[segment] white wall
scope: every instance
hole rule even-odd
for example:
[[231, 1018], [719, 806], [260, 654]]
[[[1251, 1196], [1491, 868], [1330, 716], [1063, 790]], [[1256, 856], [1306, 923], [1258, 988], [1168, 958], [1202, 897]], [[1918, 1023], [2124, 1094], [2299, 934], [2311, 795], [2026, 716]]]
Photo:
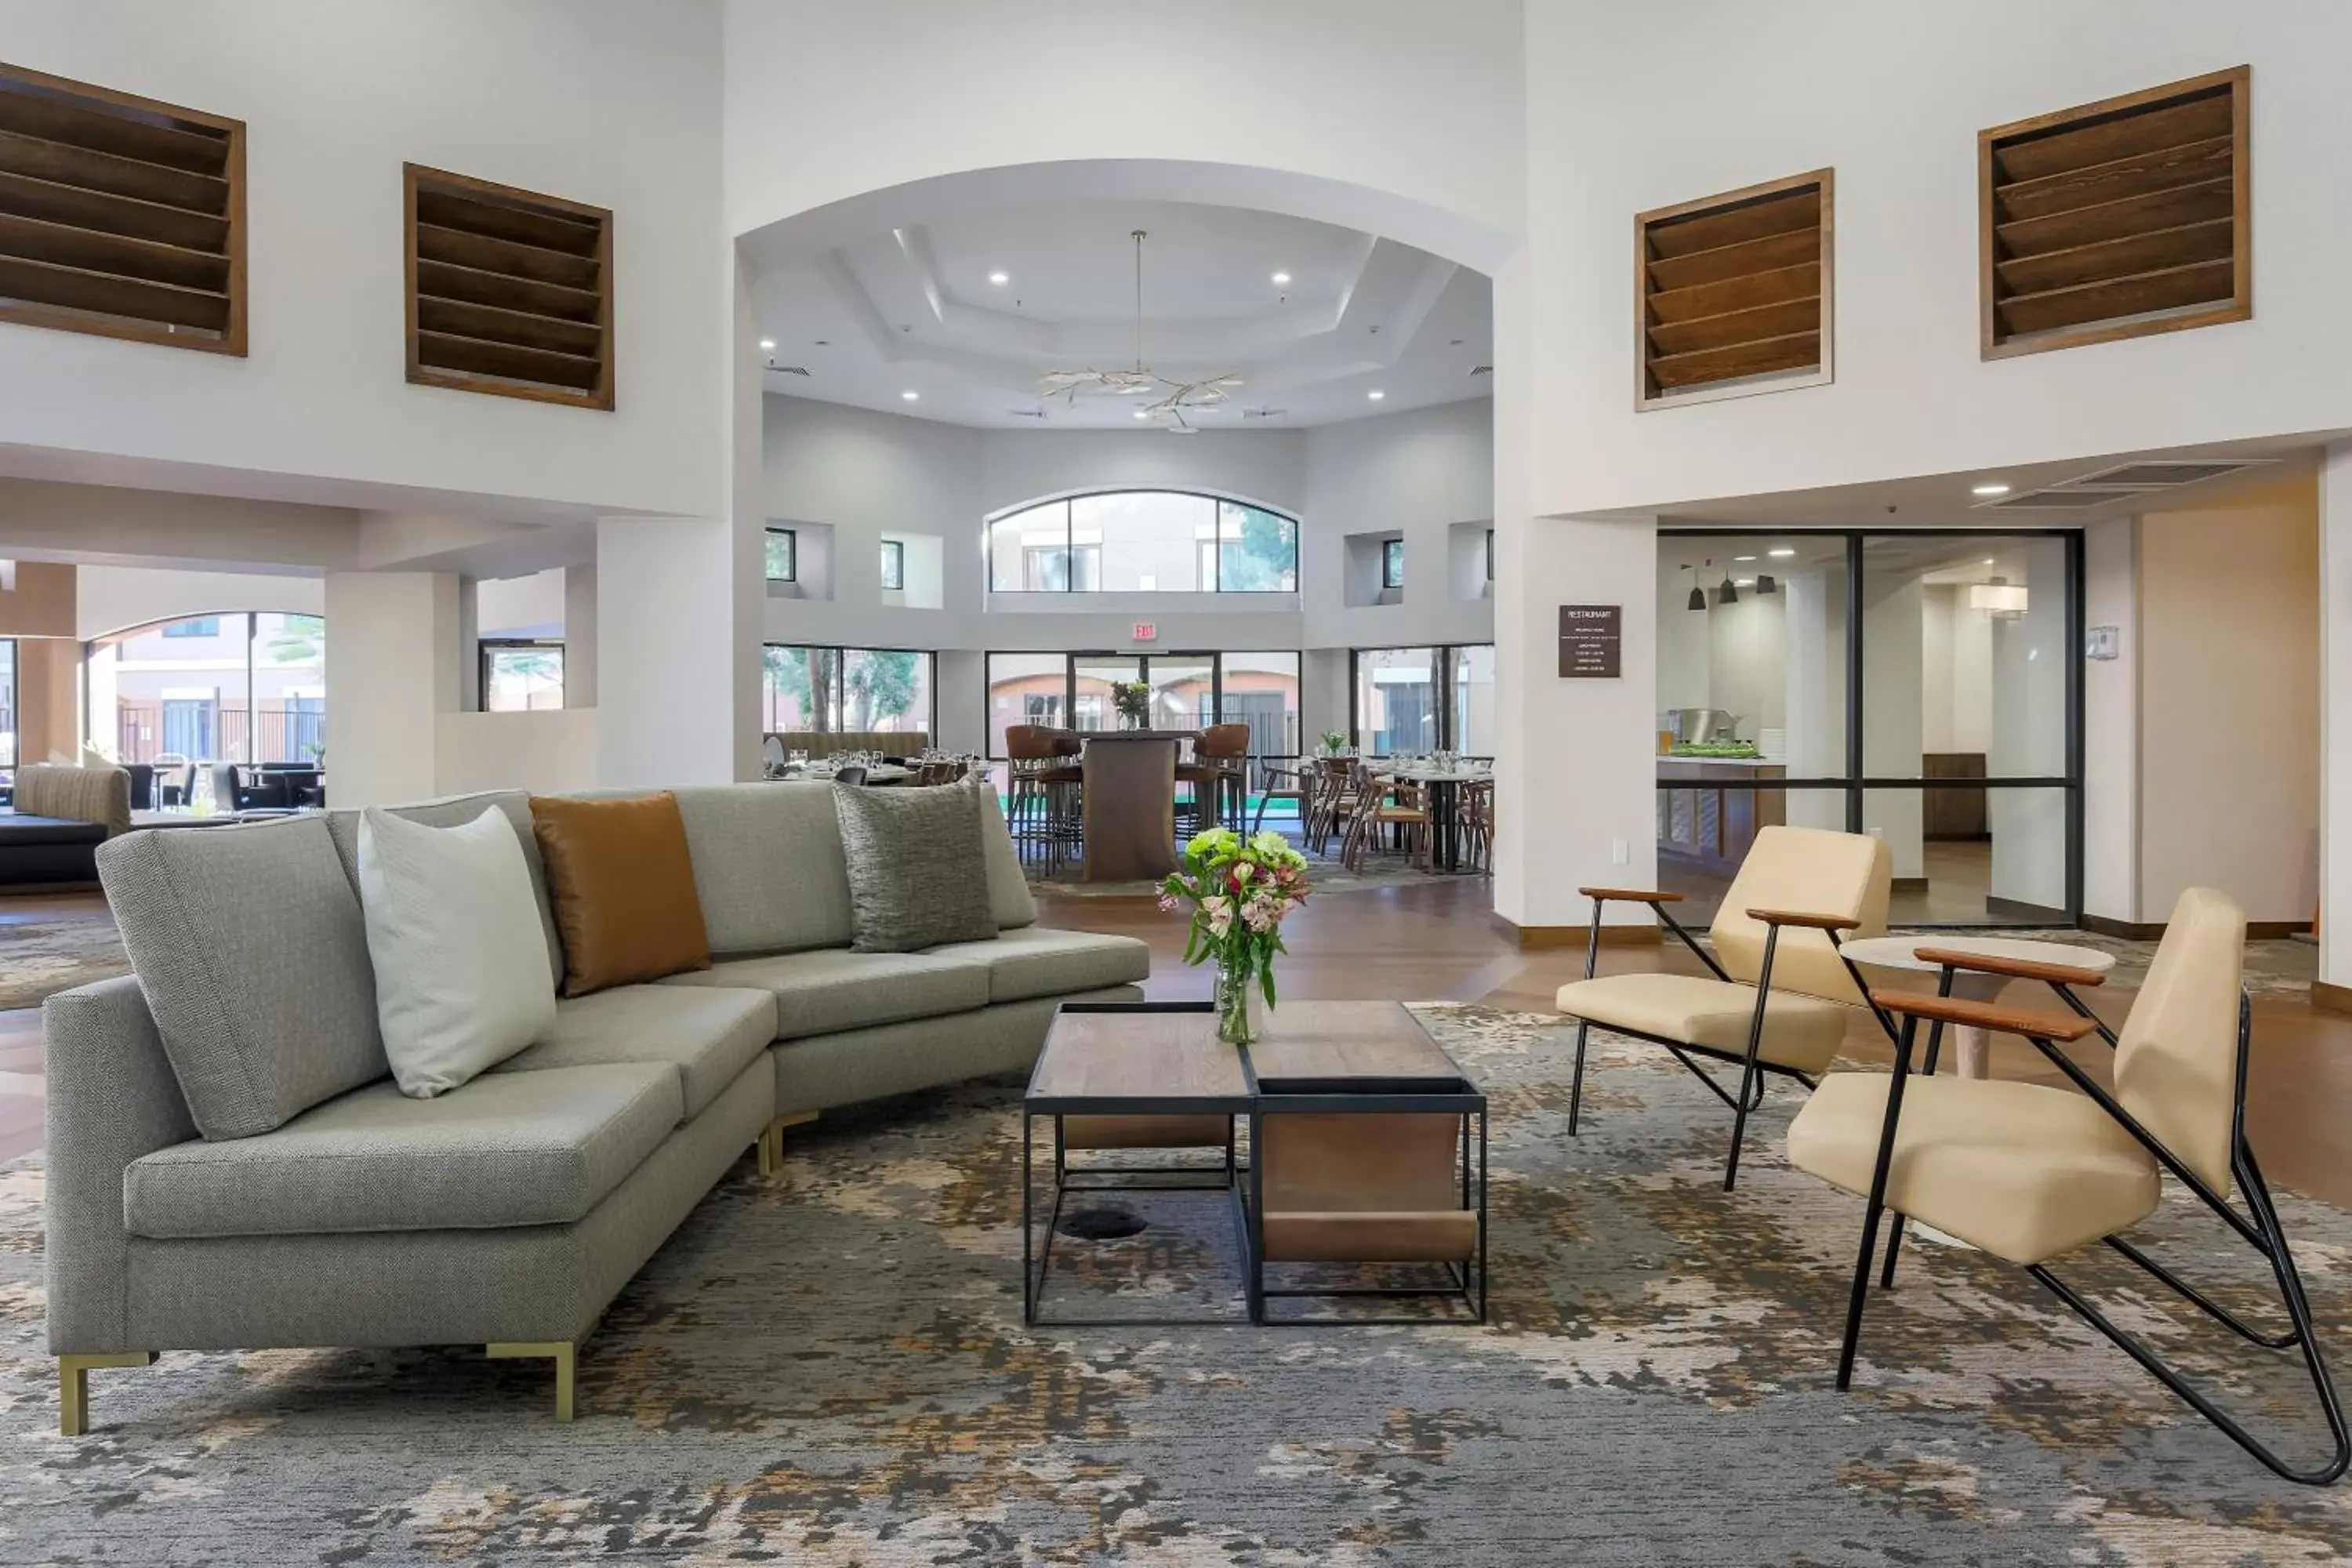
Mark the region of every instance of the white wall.
[[2308, 921], [2316, 900], [2320, 798], [2320, 606], [2312, 586], [2318, 575], [2318, 495], [2315, 480], [2305, 478], [2237, 495], [2221, 505], [2143, 514], [2139, 521], [2140, 816], [2138, 921], [2161, 922], [2184, 888], [2205, 883], [2229, 890], [2257, 921]]
[[[1292, 0], [1276, 6], [1230, 0], [1107, 10], [1093, 0], [1025, 0], [1018, 6], [960, 6], [901, 0], [817, 6], [776, 0], [730, 0], [726, 7], [727, 225], [739, 235], [798, 213], [943, 174], [1078, 159], [1172, 160], [1239, 168], [1269, 164], [1331, 184], [1325, 218], [1451, 256], [1471, 238], [1515, 232], [1524, 202], [1518, 0]], [[1348, 206], [1350, 189], [1400, 193], [1384, 224]], [[1101, 113], [1081, 107], [1105, 83], [1122, 105], [1182, 106], [1178, 111]], [[1197, 201], [1246, 195], [1246, 184], [1203, 169]]]
[[[2352, 50], [2352, 6], [2304, 3], [2216, 5], [2206, 0], [1979, 0], [1965, 5], [1885, 5], [1884, 1], [1560, 0], [1527, 6], [1528, 242], [1542, 282], [1524, 346], [1536, 382], [1535, 511], [1562, 512], [1672, 502], [2290, 432], [2351, 427], [2352, 296], [2341, 288], [2341, 258], [2352, 241], [2352, 163], [2342, 155], [2342, 62]], [[2256, 314], [2252, 321], [1988, 363], [1979, 360], [1976, 132], [1990, 126], [2250, 61], [2252, 65]], [[1829, 385], [1636, 414], [1629, 231], [1636, 212], [1824, 166], [1835, 168], [1835, 382]], [[1660, 112], [1660, 83], [1672, 83], [1672, 112]], [[1497, 321], [1498, 353], [1517, 344]]]
[[593, 709], [567, 708], [524, 712], [446, 712], [436, 721], [436, 794], [448, 795], [515, 788], [551, 792], [589, 788], [601, 783], [596, 713]]
[[[1304, 513], [1308, 524], [1302, 538], [1301, 574], [1306, 642], [1317, 647], [1391, 647], [1492, 641], [1496, 619], [1492, 600], [1461, 598], [1453, 581], [1452, 535], [1454, 525], [1494, 519], [1494, 411], [1482, 397], [1429, 408], [1316, 427], [1305, 433]], [[1350, 607], [1344, 591], [1344, 542], [1348, 536], [1402, 532], [1405, 542], [1405, 584], [1401, 603]]]
[[2084, 607], [2086, 629], [2110, 626], [2117, 631], [2116, 658], [2085, 661], [2084, 679], [2084, 914], [2126, 923], [2137, 923], [2139, 905], [2139, 670], [2137, 526], [2135, 519], [2120, 518], [2094, 522], [2084, 530]]
[[476, 630], [479, 637], [559, 637], [565, 636], [566, 599], [566, 568], [552, 568], [519, 577], [481, 579], [476, 585]]
[[[713, 514], [719, 506], [725, 386], [713, 372], [724, 327], [718, 0], [405, 0], [394, 6], [321, 6], [304, 0], [217, 0], [162, 6], [0, 0], [0, 31], [10, 62], [247, 121], [250, 351], [243, 359], [0, 323], [0, 430], [16, 447], [100, 455], [129, 478], [143, 464], [191, 463], [277, 489], [378, 485], [618, 509]], [[606, 413], [407, 384], [403, 373], [402, 164], [406, 160], [614, 209], [617, 411]]]
[[134, 626], [216, 612], [249, 611], [319, 615], [324, 611], [324, 579], [320, 576], [223, 573], [84, 564], [76, 569], [77, 635], [85, 641]]

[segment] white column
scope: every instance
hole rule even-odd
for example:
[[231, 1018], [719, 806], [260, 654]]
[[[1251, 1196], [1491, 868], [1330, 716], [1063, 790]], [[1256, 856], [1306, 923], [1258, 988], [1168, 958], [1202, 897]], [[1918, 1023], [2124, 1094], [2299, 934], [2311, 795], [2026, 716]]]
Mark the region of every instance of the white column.
[[2086, 626], [2116, 628], [2116, 657], [2085, 661], [2084, 683], [2084, 911], [2086, 916], [2128, 925], [2138, 921], [2140, 716], [2138, 675], [2137, 519], [2126, 517], [2093, 521], [2084, 530], [2084, 603]]
[[2320, 560], [2322, 688], [2321, 910], [2319, 980], [2329, 986], [2352, 987], [2352, 441], [2326, 449], [2320, 475]]
[[326, 576], [324, 608], [331, 638], [326, 668], [331, 801], [339, 807], [394, 804], [431, 798], [436, 793], [440, 716], [458, 711], [460, 702], [458, 580], [455, 573], [344, 573]]
[[597, 569], [593, 563], [566, 569], [564, 582], [564, 706], [570, 709], [593, 709], [597, 707]]
[[764, 488], [761, 370], [750, 276], [731, 247], [732, 307], [726, 356], [719, 373], [730, 434], [725, 515], [709, 519], [611, 517], [598, 519], [593, 617], [600, 780], [608, 784], [638, 785], [721, 782], [759, 777], [759, 672], [765, 593], [761, 546]]
[[[1496, 913], [1524, 931], [1581, 927], [1591, 915], [1579, 885], [1655, 886], [1655, 737], [1658, 563], [1655, 519], [1545, 518], [1532, 515], [1531, 496], [1538, 424], [1534, 379], [1523, 345], [1534, 341], [1535, 285], [1524, 249], [1496, 271], [1495, 285], [1496, 363], [1494, 392], [1496, 697]], [[1559, 609], [1571, 604], [1621, 607], [1621, 673], [1616, 679], [1562, 679], [1558, 672]], [[1619, 903], [1606, 909], [1610, 924], [1654, 924], [1646, 907]]]

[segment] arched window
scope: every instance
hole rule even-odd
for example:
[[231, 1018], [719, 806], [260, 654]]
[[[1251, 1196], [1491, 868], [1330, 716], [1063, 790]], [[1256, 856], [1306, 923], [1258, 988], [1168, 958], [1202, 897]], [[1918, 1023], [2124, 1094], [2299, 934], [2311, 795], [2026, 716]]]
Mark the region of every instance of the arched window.
[[1164, 490], [1119, 490], [1083, 495], [1040, 503], [1000, 516], [990, 522], [991, 590], [997, 593], [1296, 593], [1297, 589], [1297, 524], [1294, 519], [1258, 506], [1210, 495]]
[[89, 741], [126, 763], [150, 762], [166, 752], [198, 762], [318, 763], [326, 751], [325, 622], [319, 616], [274, 612], [205, 614], [148, 624], [94, 639], [86, 647]]

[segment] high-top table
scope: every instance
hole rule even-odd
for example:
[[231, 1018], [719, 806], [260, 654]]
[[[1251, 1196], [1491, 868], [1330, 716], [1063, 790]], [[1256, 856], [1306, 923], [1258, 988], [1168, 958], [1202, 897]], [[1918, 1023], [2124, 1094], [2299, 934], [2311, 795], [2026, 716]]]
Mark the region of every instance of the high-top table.
[[1181, 742], [1196, 738], [1196, 731], [1136, 731], [1086, 732], [1082, 759], [1084, 880], [1097, 882], [1154, 881], [1178, 869], [1175, 845], [1175, 777]]

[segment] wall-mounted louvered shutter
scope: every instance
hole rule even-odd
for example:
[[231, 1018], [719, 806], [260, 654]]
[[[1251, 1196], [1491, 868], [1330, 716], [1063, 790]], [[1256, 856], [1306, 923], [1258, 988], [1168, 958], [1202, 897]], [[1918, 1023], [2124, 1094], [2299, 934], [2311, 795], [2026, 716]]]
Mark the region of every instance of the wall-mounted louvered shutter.
[[0, 63], [0, 320], [242, 355], [246, 351], [243, 122]]
[[604, 409], [614, 408], [612, 216], [606, 210], [410, 164], [406, 166], [408, 300], [408, 381]]
[[2252, 304], [2249, 70], [2242, 67], [1986, 131], [1979, 134], [1982, 354], [1991, 358], [2249, 319]]
[[1636, 217], [1637, 407], [1642, 409], [1825, 383], [1832, 379], [1832, 173], [1824, 170], [1641, 214]]

